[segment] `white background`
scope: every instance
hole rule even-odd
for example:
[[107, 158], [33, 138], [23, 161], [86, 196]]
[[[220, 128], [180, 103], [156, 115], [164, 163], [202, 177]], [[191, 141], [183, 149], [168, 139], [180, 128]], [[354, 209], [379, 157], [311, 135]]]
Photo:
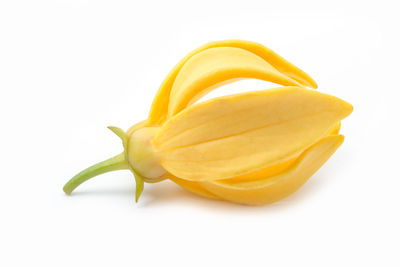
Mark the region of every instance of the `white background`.
[[[0, 4], [0, 146], [1, 152], [0, 217], [0, 266], [286, 266], [399, 266], [400, 231], [399, 118], [400, 112], [399, 95], [399, 19], [396, 1], [251, 1], [136, 1], [64, 0], [34, 1], [2, 0]], [[354, 104], [354, 113], [343, 122], [342, 133], [346, 136], [345, 143], [329, 161], [295, 194], [275, 204], [262, 207], [250, 207], [202, 199], [187, 192], [169, 181], [147, 186], [138, 205], [134, 201], [134, 180], [127, 170], [106, 174], [85, 183], [70, 197], [63, 195], [62, 185], [82, 168], [121, 152], [121, 142], [105, 126], [116, 125], [125, 129], [146, 117], [156, 90], [168, 72], [186, 53], [206, 42], [232, 38], [244, 39], [259, 42], [271, 48], [310, 74], [318, 82], [320, 91], [335, 95]], [[223, 94], [268, 88], [275, 85], [258, 81], [244, 81], [216, 90], [208, 98]]]

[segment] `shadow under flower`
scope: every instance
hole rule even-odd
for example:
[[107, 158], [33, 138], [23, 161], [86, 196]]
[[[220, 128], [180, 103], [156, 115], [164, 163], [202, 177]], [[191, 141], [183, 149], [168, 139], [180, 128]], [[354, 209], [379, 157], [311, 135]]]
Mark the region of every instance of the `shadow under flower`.
[[[305, 200], [323, 185], [326, 181], [323, 177], [325, 173], [315, 173], [310, 180], [295, 193], [277, 202], [261, 206], [250, 206], [228, 202], [223, 200], [217, 200], [200, 197], [182, 188], [171, 181], [165, 181], [154, 184], [145, 184], [145, 188], [143, 193], [137, 204], [139, 207], [164, 206], [177, 205], [190, 206], [202, 209], [209, 209], [220, 212], [249, 212], [254, 213], [262, 211], [281, 211], [294, 207]], [[135, 186], [124, 188], [118, 188], [94, 189], [74, 192], [73, 195], [77, 197], [83, 197], [97, 195], [110, 196], [122, 198], [130, 198], [134, 204]]]
[[295, 193], [277, 202], [261, 206], [249, 206], [230, 202], [222, 200], [217, 200], [200, 197], [182, 188], [170, 181], [166, 181], [159, 184], [153, 184], [145, 188], [144, 196], [140, 204], [144, 207], [149, 206], [160, 205], [164, 206], [174, 204], [178, 204], [188, 206], [192, 206], [203, 209], [204, 208], [222, 211], [240, 211], [244, 210], [252, 212], [252, 211], [256, 212], [268, 210], [270, 211], [275, 210], [282, 210], [294, 207], [309, 197], [325, 183], [322, 175], [317, 173], [303, 186]]

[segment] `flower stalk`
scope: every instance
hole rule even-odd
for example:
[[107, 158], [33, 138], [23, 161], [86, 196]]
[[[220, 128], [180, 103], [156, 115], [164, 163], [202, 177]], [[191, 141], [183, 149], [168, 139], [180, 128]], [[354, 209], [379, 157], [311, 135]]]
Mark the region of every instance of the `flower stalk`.
[[121, 170], [125, 170], [129, 169], [129, 165], [125, 158], [124, 152], [118, 155], [98, 163], [91, 166], [80, 172], [68, 181], [63, 188], [64, 192], [68, 195], [72, 193], [74, 189], [84, 182], [98, 175], [113, 171]]

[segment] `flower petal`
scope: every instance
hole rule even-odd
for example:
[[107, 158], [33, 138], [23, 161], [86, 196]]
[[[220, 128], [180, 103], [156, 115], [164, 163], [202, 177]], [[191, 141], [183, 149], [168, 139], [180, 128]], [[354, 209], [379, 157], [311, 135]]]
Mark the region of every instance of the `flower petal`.
[[300, 85], [298, 82], [281, 73], [265, 60], [258, 56], [241, 48], [222, 47], [210, 48], [195, 55], [187, 61], [178, 74], [171, 90], [169, 107], [168, 108], [168, 117], [171, 117], [185, 108], [191, 103], [193, 103], [210, 91], [218, 87], [223, 83], [228, 83], [241, 78], [253, 78], [272, 82], [283, 85]]
[[256, 181], [244, 182], [208, 181], [200, 183], [205, 189], [225, 200], [238, 203], [252, 205], [262, 205], [277, 201], [293, 193], [298, 189], [323, 165], [338, 148], [342, 144], [344, 136], [340, 135], [333, 135], [322, 139], [304, 152], [293, 167], [281, 174]]
[[162, 166], [170, 173], [180, 178], [197, 181], [223, 179], [245, 174], [273, 165], [296, 156], [327, 134], [332, 127], [352, 112], [352, 106], [339, 98], [307, 89], [296, 87], [283, 87], [281, 88], [251, 92], [217, 98], [191, 106], [169, 120], [164, 124], [154, 138], [153, 143], [159, 154]]
[[[222, 180], [218, 180], [224, 183], [238, 184], [242, 182], [247, 182], [251, 181], [264, 180], [270, 177], [286, 172], [290, 169], [300, 161], [299, 159], [303, 157], [305, 153], [307, 153], [310, 148], [301, 154], [288, 160], [280, 162], [274, 165], [264, 168], [242, 175]], [[189, 181], [187, 180], [178, 178], [168, 173], [167, 173], [165, 177], [171, 180], [179, 185], [184, 188], [193, 193], [201, 196], [210, 198], [219, 199], [218, 197], [214, 195], [208, 190], [204, 188], [204, 183], [202, 182]], [[336, 135], [340, 128], [340, 122], [332, 128], [327, 136], [332, 135]], [[315, 145], [311, 146], [315, 148]]]
[[148, 120], [150, 125], [160, 124], [165, 120], [168, 109], [170, 92], [176, 78], [181, 69], [190, 58], [202, 51], [215, 47], [237, 47], [248, 51], [262, 58], [269, 63], [276, 69], [304, 86], [315, 88], [318, 86], [313, 79], [307, 74], [271, 50], [260, 44], [254, 42], [239, 40], [225, 40], [223, 41], [211, 42], [200, 47], [190, 53], [181, 60], [171, 71], [167, 76], [161, 85], [152, 105]]

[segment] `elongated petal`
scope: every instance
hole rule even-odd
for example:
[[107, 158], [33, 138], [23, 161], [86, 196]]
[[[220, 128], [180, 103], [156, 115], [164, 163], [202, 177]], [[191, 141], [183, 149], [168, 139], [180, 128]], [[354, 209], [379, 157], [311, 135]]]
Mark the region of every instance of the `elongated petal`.
[[216, 47], [237, 47], [248, 51], [262, 58], [269, 63], [280, 72], [295, 80], [304, 86], [315, 88], [318, 86], [313, 79], [303, 71], [292, 64], [271, 50], [260, 44], [253, 42], [238, 40], [225, 40], [223, 41], [211, 42], [196, 49], [183, 58], [171, 71], [167, 76], [161, 85], [152, 105], [148, 120], [149, 125], [160, 124], [165, 120], [168, 109], [170, 92], [177, 76], [181, 69], [189, 59], [198, 53], [205, 50]]
[[339, 135], [325, 137], [305, 151], [294, 166], [282, 174], [266, 178], [261, 180], [248, 182], [239, 182], [213, 181], [201, 182], [201, 185], [210, 192], [228, 201], [244, 204], [253, 205], [263, 205], [277, 201], [293, 193], [299, 188], [324, 164], [343, 142], [343, 136]]
[[[271, 177], [276, 176], [285, 172], [288, 172], [288, 170], [293, 168], [305, 155], [311, 148], [309, 148], [298, 156], [292, 158], [288, 160], [280, 162], [274, 165], [264, 168], [242, 175], [233, 177], [228, 179], [220, 180], [224, 183], [233, 184], [239, 184], [243, 182], [248, 182], [260, 180], [264, 180]], [[219, 199], [218, 197], [213, 194], [208, 190], [204, 186], [204, 182], [189, 181], [187, 180], [178, 178], [168, 173], [167, 172], [166, 178], [171, 180], [189, 191], [193, 193], [201, 196], [210, 198]], [[340, 122], [330, 130], [327, 136], [332, 135], [337, 135], [340, 128]], [[313, 145], [312, 147], [313, 150], [316, 145]]]
[[296, 87], [283, 87], [262, 91], [258, 91], [217, 98], [191, 106], [171, 119], [167, 121], [154, 138], [153, 143], [159, 154], [162, 166], [170, 173], [180, 178], [197, 181], [223, 179], [245, 174], [263, 168], [273, 165], [296, 156], [327, 134], [332, 127], [352, 112], [352, 106], [339, 98], [307, 89]]
[[[265, 168], [244, 175], [238, 176], [228, 179], [222, 180], [227, 183], [232, 182], [237, 183], [243, 181], [252, 181], [257, 180], [264, 179], [268, 177], [282, 173], [288, 169], [298, 161], [298, 156], [287, 161]], [[203, 197], [214, 199], [222, 199], [209, 191], [203, 184], [203, 182], [193, 181], [188, 180], [179, 178], [174, 176], [168, 173], [165, 177], [169, 179], [185, 189], [193, 193]]]
[[191, 103], [195, 102], [202, 96], [219, 86], [222, 83], [227, 83], [242, 78], [253, 78], [272, 82], [283, 85], [300, 85], [298, 82], [281, 73], [265, 60], [258, 56], [241, 48], [222, 47], [212, 48], [200, 52], [189, 59], [181, 69], [175, 81], [171, 90], [170, 101], [168, 109], [168, 117], [175, 115]]
[[[310, 157], [320, 157], [321, 154], [324, 154], [326, 159], [339, 147], [343, 140], [343, 136], [332, 136], [328, 138], [324, 138], [306, 150], [299, 156], [279, 164], [272, 166], [245, 175], [223, 180], [215, 181], [198, 182], [185, 180], [169, 175], [168, 178], [189, 191], [193, 193], [204, 197], [216, 199], [223, 199], [239, 203], [253, 205], [264, 204], [278, 200], [293, 192], [302, 185], [299, 180], [305, 181], [309, 178], [305, 177], [295, 176], [294, 173], [298, 173], [300, 161], [303, 165], [306, 160], [310, 163]], [[290, 188], [286, 191], [281, 191], [282, 187]], [[282, 178], [289, 176], [287, 180]], [[314, 167], [319, 168], [316, 164]], [[321, 166], [324, 163], [320, 162]]]

